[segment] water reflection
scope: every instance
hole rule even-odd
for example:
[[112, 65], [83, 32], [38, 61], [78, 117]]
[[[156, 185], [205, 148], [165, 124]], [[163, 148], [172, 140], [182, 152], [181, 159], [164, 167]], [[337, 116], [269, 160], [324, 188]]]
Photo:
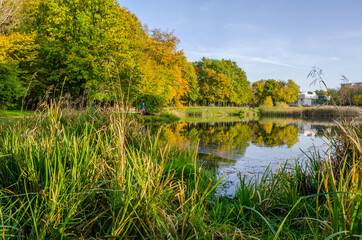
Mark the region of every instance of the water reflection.
[[227, 187], [224, 194], [233, 194], [238, 181], [238, 174], [244, 175], [248, 178], [251, 178], [257, 174], [263, 173], [268, 166], [273, 170], [276, 170], [280, 161], [297, 158], [303, 155], [301, 150], [305, 151], [314, 146], [322, 146], [324, 142], [321, 138], [326, 130], [331, 125], [327, 124], [325, 126], [318, 124], [298, 122], [261, 120], [263, 121], [249, 121], [197, 123], [193, 122], [189, 123], [184, 122], [171, 125], [163, 126], [162, 134], [162, 138], [170, 144], [186, 149], [198, 145], [199, 159], [204, 167], [208, 169], [214, 169], [219, 177], [227, 173], [227, 176], [224, 182]]
[[200, 141], [200, 146], [210, 145], [214, 150], [221, 151], [231, 151], [238, 154], [243, 155], [250, 143], [261, 146], [269, 147], [284, 146], [290, 148], [298, 142], [298, 134], [307, 130], [295, 124], [285, 124], [281, 125], [274, 123], [264, 123], [252, 121], [248, 122], [233, 122], [211, 123], [179, 123], [163, 127], [163, 135], [170, 144], [181, 147], [187, 146], [192, 142]]

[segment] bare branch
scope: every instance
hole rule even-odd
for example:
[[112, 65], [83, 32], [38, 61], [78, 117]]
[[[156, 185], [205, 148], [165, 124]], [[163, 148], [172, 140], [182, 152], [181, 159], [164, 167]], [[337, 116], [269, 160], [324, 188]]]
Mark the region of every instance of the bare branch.
[[342, 75], [340, 80], [342, 81], [349, 82], [349, 79], [344, 75]]
[[0, 0], [0, 33], [3, 33], [18, 25], [23, 17], [21, 13], [23, 9], [23, 0]]

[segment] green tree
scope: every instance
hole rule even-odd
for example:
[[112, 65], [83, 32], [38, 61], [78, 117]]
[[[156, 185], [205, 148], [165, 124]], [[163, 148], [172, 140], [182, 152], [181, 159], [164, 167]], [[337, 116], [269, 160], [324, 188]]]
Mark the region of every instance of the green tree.
[[298, 95], [300, 91], [300, 88], [293, 80], [289, 79], [286, 85], [282, 86], [279, 91], [281, 94], [280, 101], [288, 103], [290, 103], [294, 102], [298, 100]]
[[280, 86], [279, 82], [273, 79], [269, 79], [264, 82], [264, 93], [265, 97], [269, 96], [272, 98], [273, 102], [280, 101], [281, 96], [280, 95], [280, 91], [279, 93]]
[[[213, 96], [216, 101], [228, 102], [232, 102], [238, 104], [244, 104], [249, 102], [251, 94], [250, 82], [247, 79], [245, 72], [241, 68], [237, 66], [236, 62], [229, 60], [224, 60], [226, 59], [219, 60], [204, 58], [202, 58], [201, 61], [194, 62], [194, 66], [195, 66], [197, 70], [200, 89], [200, 100], [210, 100]], [[216, 78], [214, 72], [218, 74], [222, 74], [229, 80], [225, 80], [225, 78], [219, 75], [219, 80], [222, 81], [219, 85], [215, 83]], [[213, 91], [217, 95], [224, 96], [220, 98], [212, 95]], [[227, 90], [230, 94], [225, 93]], [[211, 70], [215, 72], [209, 71]]]
[[[15, 70], [8, 74], [12, 75], [16, 73], [16, 76], [10, 78], [17, 79], [17, 85], [28, 86], [32, 78], [32, 83], [30, 86], [30, 91], [36, 93], [41, 86], [37, 79], [32, 77], [38, 70], [35, 62], [38, 56], [38, 48], [39, 46], [36, 42], [36, 33], [28, 33], [11, 32], [6, 34], [0, 34], [0, 63], [9, 68]], [[32, 96], [38, 96], [38, 93]]]
[[212, 69], [207, 68], [203, 70], [203, 71], [199, 78], [200, 90], [201, 95], [203, 99], [204, 100], [210, 102], [221, 102], [226, 101], [229, 97], [229, 92], [230, 94], [228, 87], [229, 86], [231, 81], [228, 77], [221, 73], [219, 73]]
[[187, 63], [184, 70], [183, 75], [187, 80], [189, 85], [190, 91], [186, 94], [183, 96], [183, 100], [186, 101], [195, 101], [199, 98], [200, 94], [200, 89], [198, 83], [197, 75], [195, 69], [191, 63]]
[[[36, 23], [33, 27], [36, 31], [40, 43], [39, 54], [39, 63], [44, 70], [39, 75], [45, 85], [54, 85], [56, 89], [60, 89], [64, 80], [64, 91], [70, 93], [74, 97], [78, 97], [84, 95], [86, 91], [91, 96], [97, 96], [95, 93], [100, 91], [99, 87], [107, 80], [118, 81], [129, 73], [131, 54], [130, 50], [131, 45], [129, 37], [124, 29], [128, 30], [134, 21], [131, 14], [127, 14], [127, 11], [121, 8], [112, 0], [99, 0], [95, 1], [87, 0], [83, 1], [75, 0], [52, 0], [48, 1], [41, 1], [32, 15]], [[121, 72], [109, 72], [109, 62], [122, 63]]]
[[15, 66], [7, 65], [0, 63], [0, 109], [15, 109], [19, 107], [21, 97], [23, 97], [26, 89], [25, 88], [18, 78], [18, 69], [16, 65]]
[[333, 104], [334, 102], [336, 105], [340, 105], [340, 99], [339, 92], [335, 89], [330, 88], [330, 89], [327, 90], [327, 95], [331, 97], [330, 98], [329, 103]]
[[259, 80], [261, 81], [255, 82], [252, 85], [252, 90], [251, 103], [254, 104], [259, 105], [264, 101], [266, 97], [264, 93], [264, 80]]
[[267, 97], [270, 97], [273, 103], [280, 102], [289, 103], [297, 101], [300, 88], [294, 81], [290, 79], [286, 82], [281, 81], [277, 81], [273, 79], [267, 80], [262, 80], [253, 83], [252, 88], [252, 92], [251, 103], [259, 105], [265, 101]]
[[318, 98], [315, 102], [316, 104], [320, 104], [320, 105], [324, 104], [328, 101], [327, 98], [327, 93], [325, 91], [321, 90], [316, 90], [315, 92], [318, 97]]

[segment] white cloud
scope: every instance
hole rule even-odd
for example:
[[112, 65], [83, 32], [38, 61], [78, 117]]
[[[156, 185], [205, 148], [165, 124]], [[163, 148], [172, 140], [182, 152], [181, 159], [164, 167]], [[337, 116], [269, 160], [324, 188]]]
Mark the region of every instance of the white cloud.
[[330, 57], [327, 59], [334, 61], [338, 61], [341, 59], [337, 57]]
[[225, 29], [238, 30], [242, 30], [240, 29], [247, 30], [253, 30], [253, 31], [261, 29], [259, 28], [261, 27], [255, 24], [241, 23], [228, 23], [223, 26]]
[[206, 11], [209, 10], [215, 6], [215, 1], [210, 1], [206, 3], [199, 6], [198, 9], [202, 11]]
[[230, 59], [234, 61], [240, 60], [239, 61], [251, 62], [255, 62], [269, 64], [282, 66], [286, 67], [297, 68], [299, 67], [293, 65], [284, 63], [277, 60], [259, 57], [243, 56], [245, 55], [232, 54], [221, 51], [222, 52], [202, 51], [190, 51], [188, 53], [195, 57], [199, 59], [202, 57], [219, 58]]

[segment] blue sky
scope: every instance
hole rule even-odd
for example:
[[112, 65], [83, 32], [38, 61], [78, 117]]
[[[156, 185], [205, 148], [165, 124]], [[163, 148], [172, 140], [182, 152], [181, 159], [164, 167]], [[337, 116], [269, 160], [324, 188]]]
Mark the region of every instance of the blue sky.
[[309, 86], [312, 79], [305, 78], [314, 65], [323, 69], [325, 81], [330, 88], [340, 87], [342, 73], [352, 82], [362, 81], [362, 0], [265, 0], [123, 0], [119, 0], [120, 5], [127, 8], [136, 15], [143, 24], [147, 24], [150, 29], [156, 28], [173, 32], [181, 41], [179, 48], [183, 49], [189, 61], [197, 61], [204, 57], [219, 59], [230, 59], [236, 62], [246, 73], [249, 81], [253, 82], [263, 79], [287, 80], [292, 79], [301, 86], [302, 90], [321, 89], [319, 85]]

